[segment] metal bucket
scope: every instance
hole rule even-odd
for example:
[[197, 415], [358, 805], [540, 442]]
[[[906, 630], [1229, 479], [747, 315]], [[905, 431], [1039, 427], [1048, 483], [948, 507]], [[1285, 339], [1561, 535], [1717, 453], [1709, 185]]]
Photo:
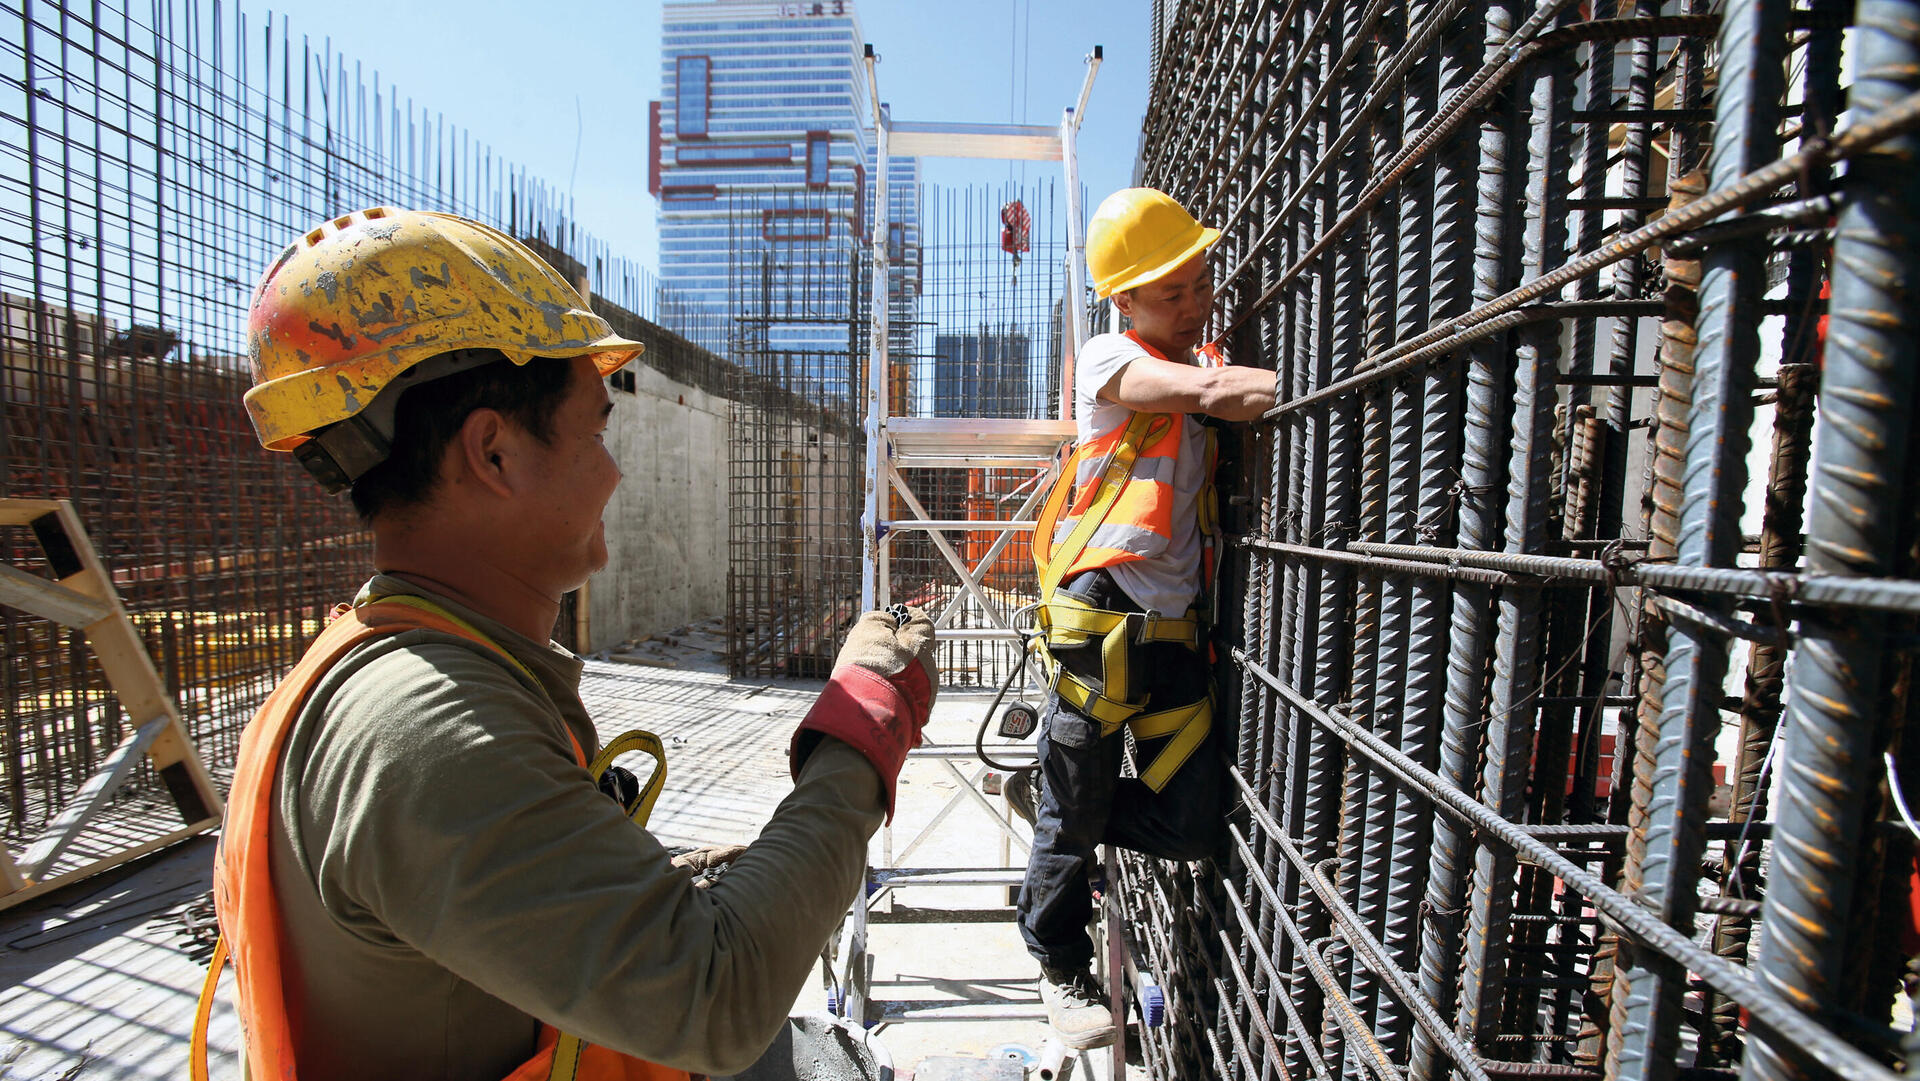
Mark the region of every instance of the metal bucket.
[[711, 1081], [893, 1081], [893, 1065], [883, 1045], [869, 1033], [844, 1020], [823, 1013], [791, 1016], [765, 1054], [754, 1065], [731, 1077], [714, 1077]]

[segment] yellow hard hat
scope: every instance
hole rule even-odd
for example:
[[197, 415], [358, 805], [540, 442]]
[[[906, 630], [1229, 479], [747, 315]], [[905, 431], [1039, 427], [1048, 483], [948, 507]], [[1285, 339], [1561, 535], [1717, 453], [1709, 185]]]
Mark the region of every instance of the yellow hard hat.
[[1143, 187], [1119, 190], [1102, 201], [1089, 223], [1086, 249], [1087, 265], [1099, 298], [1152, 282], [1181, 266], [1219, 240], [1219, 230], [1202, 226], [1175, 199], [1156, 189]]
[[[296, 453], [319, 432], [366, 412], [394, 381], [422, 382], [503, 354], [514, 363], [590, 355], [605, 376], [644, 352], [644, 345], [616, 335], [606, 320], [592, 312], [578, 290], [530, 249], [505, 233], [454, 215], [378, 207], [324, 221], [286, 248], [264, 274], [250, 302], [248, 347], [254, 382], [244, 401], [264, 447]], [[346, 482], [384, 458], [396, 393], [382, 402], [386, 431], [370, 433], [373, 444], [353, 452], [356, 463], [340, 462]], [[339, 475], [325, 475], [301, 453], [302, 460], [330, 488], [345, 486]]]

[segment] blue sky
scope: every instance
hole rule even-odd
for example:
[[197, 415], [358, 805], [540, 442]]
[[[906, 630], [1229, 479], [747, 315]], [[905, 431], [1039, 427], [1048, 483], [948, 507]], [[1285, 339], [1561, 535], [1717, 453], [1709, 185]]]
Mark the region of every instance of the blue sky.
[[[591, 0], [546, 4], [487, 0], [284, 0], [271, 13], [288, 17], [292, 34], [332, 45], [423, 107], [439, 111], [507, 158], [524, 164], [564, 190], [571, 183], [581, 224], [642, 265], [658, 265], [653, 201], [646, 191], [647, 103], [660, 96], [658, 0]], [[863, 31], [880, 54], [879, 85], [897, 120], [1054, 123], [1077, 94], [1086, 70], [1081, 60], [1098, 43], [1106, 50], [1081, 133], [1081, 172], [1091, 203], [1129, 182], [1146, 98], [1149, 0], [990, 0], [984, 3], [925, 0], [858, 0]], [[1004, 181], [1006, 164], [929, 161], [925, 178], [938, 183]], [[1028, 175], [1058, 167], [1026, 162]], [[267, 11], [249, 2], [256, 18]]]

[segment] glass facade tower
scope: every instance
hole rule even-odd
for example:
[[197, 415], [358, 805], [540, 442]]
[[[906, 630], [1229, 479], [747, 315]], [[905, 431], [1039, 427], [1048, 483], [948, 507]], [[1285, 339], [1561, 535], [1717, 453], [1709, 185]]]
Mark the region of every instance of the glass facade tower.
[[[850, 349], [864, 355], [865, 340], [849, 343], [849, 326], [865, 318], [870, 285], [858, 269], [870, 233], [875, 161], [862, 35], [853, 0], [790, 3], [741, 0], [667, 0], [662, 9], [662, 98], [654, 118], [652, 189], [658, 200], [661, 281], [682, 303], [724, 314], [732, 330], [728, 341], [700, 341], [745, 366], [785, 377], [800, 391], [808, 380], [837, 395], [851, 373], [810, 370], [845, 362]], [[889, 210], [894, 258], [914, 266], [919, 251], [919, 162], [897, 157], [891, 161]]]

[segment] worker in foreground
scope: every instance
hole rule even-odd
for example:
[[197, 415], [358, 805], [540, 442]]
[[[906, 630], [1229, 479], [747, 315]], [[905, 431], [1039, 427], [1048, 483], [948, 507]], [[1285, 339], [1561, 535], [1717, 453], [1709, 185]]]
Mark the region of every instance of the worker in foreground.
[[[1202, 346], [1215, 296], [1207, 252], [1219, 236], [1161, 191], [1134, 187], [1108, 196], [1088, 223], [1087, 263], [1097, 291], [1133, 322], [1128, 333], [1095, 335], [1079, 352], [1073, 389], [1078, 445], [1038, 522], [1033, 541], [1042, 601], [1036, 613], [1052, 691], [1040, 724], [1037, 807], [1031, 770], [1008, 779], [1009, 804], [1034, 823], [1034, 839], [1017, 909], [1020, 931], [1043, 970], [1039, 988], [1052, 1026], [1064, 1044], [1082, 1049], [1106, 1045], [1117, 1035], [1105, 993], [1091, 971], [1089, 870], [1097, 845], [1111, 844], [1167, 859], [1192, 860], [1212, 854], [1223, 839], [1229, 768], [1212, 727], [1209, 630], [1215, 542], [1213, 431], [1201, 420], [1246, 421], [1275, 406], [1275, 372], [1226, 365], [1215, 346]], [[1137, 777], [1121, 777], [1125, 727], [1135, 736]]]
[[373, 532], [375, 575], [336, 616], [244, 733], [215, 874], [219, 923], [233, 958], [251, 1076], [275, 1079], [679, 1079], [749, 1067], [775, 1038], [830, 934], [860, 886], [867, 839], [891, 810], [896, 777], [932, 706], [931, 622], [918, 613], [869, 613], [854, 625], [834, 674], [792, 740], [793, 789], [761, 832], [706, 889], [675, 861], [652, 835], [628, 819], [636, 799], [631, 775], [589, 773], [599, 742], [577, 691], [583, 662], [549, 640], [562, 598], [607, 562], [601, 514], [621, 475], [601, 439], [612, 409], [603, 380], [644, 349], [614, 334], [571, 285], [514, 238], [454, 216], [378, 208], [326, 221], [293, 243], [264, 274], [249, 313], [254, 385], [245, 400], [265, 446], [292, 453], [329, 489], [345, 488]]

